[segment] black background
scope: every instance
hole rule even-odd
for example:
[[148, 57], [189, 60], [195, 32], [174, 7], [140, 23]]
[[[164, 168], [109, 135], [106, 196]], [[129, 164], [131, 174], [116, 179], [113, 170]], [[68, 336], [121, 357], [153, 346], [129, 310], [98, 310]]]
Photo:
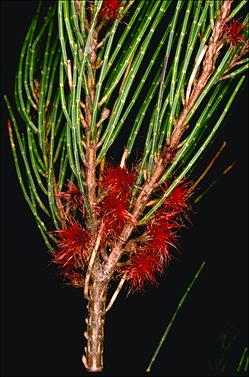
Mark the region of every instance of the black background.
[[[144, 375], [151, 356], [184, 291], [203, 260], [207, 262], [204, 271], [186, 301], [152, 370], [154, 375], [221, 375], [215, 368], [215, 364], [221, 357], [220, 336], [225, 333], [230, 337], [236, 335], [226, 359], [226, 371], [222, 375], [234, 375], [234, 367], [238, 362], [243, 348], [247, 343], [248, 289], [248, 245], [247, 241], [248, 229], [248, 98], [246, 84], [234, 103], [216, 143], [212, 148], [216, 151], [224, 139], [228, 141], [228, 146], [208, 179], [210, 180], [235, 160], [236, 164], [230, 173], [220, 178], [215, 186], [194, 210], [189, 228], [183, 232], [179, 246], [180, 252], [161, 279], [159, 287], [148, 287], [144, 293], [126, 297], [126, 293], [121, 294], [106, 319], [105, 354], [105, 372], [100, 375], [113, 376]], [[85, 342], [84, 337], [86, 311], [82, 291], [67, 287], [62, 289], [62, 283], [49, 264], [49, 257], [31, 212], [26, 204], [19, 186], [9, 145], [6, 126], [7, 112], [1, 95], [1, 139], [2, 143], [1, 196], [2, 253], [2, 376], [76, 376], [87, 375], [81, 364], [81, 356]], [[36, 1], [1, 1], [1, 94], [12, 95], [15, 73], [23, 39], [36, 8]]]

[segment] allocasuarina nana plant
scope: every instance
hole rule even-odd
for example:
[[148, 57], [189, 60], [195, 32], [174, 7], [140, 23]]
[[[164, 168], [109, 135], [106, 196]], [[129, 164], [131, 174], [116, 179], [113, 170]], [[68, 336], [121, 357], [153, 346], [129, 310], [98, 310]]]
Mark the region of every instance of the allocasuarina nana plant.
[[[103, 370], [104, 315], [112, 306], [123, 285], [127, 284], [130, 292], [144, 288], [147, 282], [157, 285], [157, 275], [162, 274], [172, 257], [179, 231], [189, 216], [197, 163], [215, 136], [244, 81], [243, 73], [248, 67], [247, 15], [243, 14], [245, 2], [219, 1], [155, 0], [61, 0], [52, 3], [45, 18], [41, 19], [44, 3], [40, 3], [26, 36], [21, 53], [15, 84], [15, 105], [20, 118], [18, 124], [9, 100], [5, 97], [9, 113], [8, 130], [18, 178], [25, 198], [35, 218], [53, 261], [57, 266], [66, 283], [83, 290], [88, 309], [87, 328], [85, 332], [86, 348], [81, 360], [88, 371], [96, 372]], [[123, 129], [128, 136], [123, 142], [122, 158], [118, 164], [112, 164], [109, 152]], [[108, 287], [114, 284], [117, 288], [111, 299], [107, 302]], [[135, 150], [141, 151], [139, 157], [134, 163]]]

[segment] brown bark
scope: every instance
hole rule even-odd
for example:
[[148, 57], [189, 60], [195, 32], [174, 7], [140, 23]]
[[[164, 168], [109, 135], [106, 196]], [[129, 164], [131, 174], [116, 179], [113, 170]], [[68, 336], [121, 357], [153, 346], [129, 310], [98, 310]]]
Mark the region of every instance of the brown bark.
[[93, 146], [88, 146], [87, 149], [87, 170], [86, 179], [88, 194], [89, 202], [91, 210], [91, 212], [93, 220], [93, 225], [95, 231], [96, 229], [96, 216], [95, 212], [96, 200], [96, 176], [95, 178], [96, 172], [96, 148]]
[[106, 298], [107, 285], [103, 281], [95, 278], [89, 288], [89, 295], [88, 310], [89, 314], [87, 320], [87, 332], [86, 336], [87, 340], [86, 355], [87, 356], [83, 355], [82, 360], [86, 368], [90, 372], [99, 372], [103, 369], [103, 365], [104, 329]]

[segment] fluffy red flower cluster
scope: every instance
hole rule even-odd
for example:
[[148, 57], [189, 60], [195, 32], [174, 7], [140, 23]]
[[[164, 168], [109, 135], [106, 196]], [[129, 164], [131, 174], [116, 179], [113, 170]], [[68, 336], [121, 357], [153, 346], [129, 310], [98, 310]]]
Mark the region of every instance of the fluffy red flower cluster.
[[99, 15], [102, 18], [106, 18], [107, 20], [111, 20], [115, 19], [118, 15], [120, 8], [121, 10], [120, 1], [118, 0], [103, 0], [102, 8], [101, 9]]
[[232, 19], [231, 19], [229, 23], [230, 24], [226, 23], [223, 26], [223, 31], [227, 40], [234, 46], [236, 46], [238, 43], [240, 41], [246, 44], [247, 43], [248, 43], [245, 39], [241, 34], [242, 31], [248, 23], [249, 22], [245, 22], [242, 24], [238, 24], [238, 21], [240, 20]]
[[130, 193], [130, 190], [133, 185], [135, 181], [135, 176], [126, 169], [119, 167], [114, 167], [110, 165], [106, 170], [103, 179], [99, 182], [99, 186], [103, 189], [106, 194], [105, 198], [103, 200], [100, 204], [98, 210], [99, 216], [103, 218], [104, 224], [102, 236], [102, 245], [106, 242], [107, 238], [110, 238], [114, 240], [119, 236], [124, 224], [128, 217], [128, 209]]
[[63, 192], [61, 192], [57, 195], [61, 200], [63, 202], [63, 206], [65, 214], [69, 213], [73, 210], [79, 209], [80, 211], [84, 213], [84, 202], [83, 197], [79, 189], [72, 181], [68, 180], [67, 189], [67, 191]]
[[187, 184], [183, 183], [174, 189], [161, 208], [155, 214], [147, 226], [147, 228], [143, 236], [135, 240], [136, 247], [135, 252], [130, 258], [126, 266], [122, 268], [121, 273], [126, 273], [126, 279], [130, 284], [130, 291], [141, 290], [147, 281], [153, 284], [157, 284], [156, 275], [162, 273], [165, 265], [171, 259], [171, 255], [169, 249], [171, 246], [175, 247], [176, 231], [184, 225], [179, 216], [187, 217], [187, 211], [189, 207], [188, 200], [191, 190]]
[[88, 252], [88, 248], [91, 238], [89, 234], [85, 228], [71, 218], [67, 227], [63, 229], [54, 232], [57, 237], [57, 250], [54, 254], [54, 261], [61, 269], [61, 273], [68, 282], [72, 285], [78, 287], [83, 286], [82, 271], [85, 267], [89, 256]]
[[[125, 247], [125, 254], [128, 261], [119, 263], [118, 274], [126, 274], [126, 279], [129, 283], [130, 291], [142, 289], [147, 281], [153, 284], [157, 284], [156, 275], [162, 273], [165, 265], [171, 258], [169, 248], [175, 245], [177, 230], [183, 226], [182, 217], [186, 217], [189, 208], [188, 201], [191, 189], [185, 182], [175, 188], [168, 197], [161, 208], [157, 211], [147, 225], [143, 234], [130, 240], [134, 247], [129, 250], [128, 243]], [[84, 202], [81, 193], [75, 184], [68, 182], [67, 191], [59, 193], [58, 196], [64, 203], [67, 224], [65, 228], [55, 232], [57, 239], [57, 249], [54, 255], [54, 261], [60, 268], [62, 274], [71, 285], [78, 287], [83, 286], [83, 278], [90, 256], [93, 245], [92, 242], [93, 238], [91, 232], [77, 220], [73, 219], [78, 208], [84, 215]], [[125, 168], [108, 165], [105, 170], [101, 179], [97, 182], [98, 190], [98, 205], [96, 209], [97, 220], [101, 227], [101, 255], [106, 255], [108, 247], [112, 247], [118, 239], [125, 223], [135, 221], [128, 212], [131, 192], [135, 182], [136, 176]], [[160, 189], [160, 195], [167, 190], [167, 185]]]
[[[67, 226], [63, 229], [53, 232], [57, 238], [57, 246], [53, 261], [60, 267], [61, 273], [68, 282], [70, 284], [74, 286], [79, 287], [83, 285], [83, 273], [90, 257], [89, 252], [91, 246], [92, 234], [82, 225], [78, 221], [74, 220], [75, 210], [80, 210], [84, 215], [84, 201], [82, 195], [77, 187], [73, 182], [69, 181], [67, 186], [67, 190], [58, 194], [58, 196], [63, 202], [64, 213]], [[99, 190], [101, 190], [101, 195], [102, 199], [96, 209], [96, 213], [99, 221], [103, 223], [101, 237], [101, 247], [105, 250], [108, 244], [115, 241], [120, 234], [125, 221], [127, 220], [130, 190], [135, 180], [135, 175], [122, 168], [109, 165], [105, 170], [103, 177], [98, 183]]]

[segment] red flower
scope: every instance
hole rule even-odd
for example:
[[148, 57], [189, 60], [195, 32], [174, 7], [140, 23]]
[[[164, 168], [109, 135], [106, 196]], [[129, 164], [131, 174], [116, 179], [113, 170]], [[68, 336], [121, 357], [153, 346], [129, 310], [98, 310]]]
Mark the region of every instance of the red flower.
[[175, 246], [175, 231], [182, 225], [172, 219], [172, 213], [170, 213], [169, 219], [161, 210], [156, 213], [154, 217], [148, 225], [147, 230], [141, 238], [136, 241], [141, 243], [137, 246], [135, 254], [130, 257], [128, 264], [122, 268], [122, 273], [126, 273], [126, 278], [130, 286], [130, 292], [133, 291], [142, 289], [147, 281], [153, 284], [157, 284], [156, 275], [158, 273], [162, 273], [165, 265], [171, 258], [171, 255], [169, 251], [170, 246]]
[[54, 262], [59, 265], [64, 269], [64, 272], [71, 272], [75, 268], [83, 268], [88, 258], [87, 246], [88, 246], [90, 240], [90, 236], [86, 230], [76, 222], [71, 222], [68, 228], [62, 229], [54, 232], [57, 236], [57, 251], [54, 255]]
[[121, 10], [120, 1], [118, 0], [103, 0], [102, 7], [100, 11], [99, 15], [101, 18], [105, 18], [109, 20], [111, 20], [115, 19], [118, 15], [120, 8]]
[[164, 204], [167, 208], [179, 213], [182, 212], [186, 212], [189, 207], [188, 200], [189, 197], [191, 193], [191, 188], [189, 183], [182, 183], [177, 185], [166, 199]]
[[127, 202], [111, 195], [107, 197], [106, 197], [102, 203], [101, 204], [101, 212], [105, 218], [106, 217], [110, 216], [114, 219], [115, 217], [115, 220], [113, 220], [114, 223], [118, 221], [122, 223], [125, 219], [126, 221], [127, 206]]
[[223, 26], [223, 31], [228, 41], [234, 46], [236, 46], [238, 43], [240, 41], [246, 44], [247, 42], [241, 34], [242, 31], [248, 23], [249, 22], [246, 22], [242, 24], [239, 25], [238, 22], [240, 20], [232, 19], [231, 18], [229, 25], [225, 23]]
[[100, 206], [100, 215], [102, 215], [104, 220], [104, 225], [102, 233], [102, 239], [101, 243], [103, 245], [108, 237], [113, 237], [115, 238], [119, 236], [122, 230], [124, 223], [127, 218], [127, 202], [126, 198], [120, 197], [116, 197], [115, 195], [109, 194], [103, 201]]
[[68, 187], [67, 191], [58, 193], [57, 196], [65, 201], [65, 205], [69, 205], [69, 208], [72, 209], [80, 208], [83, 209], [84, 202], [83, 200], [83, 196], [79, 189], [78, 188], [72, 181], [68, 180], [67, 189]]
[[128, 194], [130, 189], [135, 181], [135, 176], [126, 169], [119, 166], [115, 167], [110, 165], [106, 168], [104, 176], [100, 182], [99, 180], [99, 186], [103, 188], [108, 192], [110, 193], [119, 195], [120, 193], [124, 194]]
[[152, 253], [148, 253], [146, 249], [139, 248], [135, 255], [132, 256], [129, 261], [129, 264], [123, 268], [122, 273], [126, 272], [126, 279], [130, 284], [130, 292], [134, 292], [134, 291], [143, 289], [146, 282], [150, 282], [152, 284], [157, 284], [156, 273], [162, 273], [163, 268], [162, 264], [158, 255]]
[[71, 285], [77, 288], [79, 287], [83, 287], [84, 285], [84, 280], [82, 274], [75, 272], [69, 273], [65, 272], [64, 275], [65, 279], [68, 281], [68, 285]]
[[160, 256], [163, 263], [168, 261], [171, 257], [169, 251], [169, 247], [171, 246], [175, 247], [176, 234], [179, 229], [183, 227], [182, 223], [179, 219], [179, 215], [183, 213], [186, 218], [187, 216], [187, 211], [189, 207], [187, 200], [191, 192], [191, 188], [189, 184], [183, 183], [177, 186], [166, 199], [163, 205], [154, 215], [150, 222], [147, 226], [147, 230], [148, 242], [146, 247], [152, 251], [157, 252]]
[[135, 176], [128, 171], [124, 168], [119, 167], [114, 167], [110, 165], [106, 169], [105, 173], [101, 181], [98, 182], [99, 187], [103, 188], [106, 195], [102, 201], [99, 206], [98, 213], [99, 216], [103, 217], [104, 221], [104, 227], [102, 237], [102, 244], [104, 244], [109, 236], [115, 238], [119, 236], [122, 230], [124, 223], [127, 219], [128, 213], [128, 206], [129, 202], [130, 190], [135, 180]]
[[147, 233], [149, 240], [146, 246], [146, 248], [152, 252], [152, 253], [156, 253], [160, 256], [162, 263], [166, 262], [172, 258], [169, 251], [169, 246], [175, 247], [175, 231], [181, 227], [182, 225], [175, 221], [169, 222], [163, 219], [161, 219], [158, 223], [154, 224], [149, 224]]
[[127, 272], [126, 278], [131, 286], [130, 291], [143, 288], [144, 285], [147, 281], [153, 284], [157, 283], [156, 278], [156, 274], [162, 272], [165, 265], [172, 257], [170, 253], [170, 247], [175, 247], [175, 244], [177, 232], [183, 225], [178, 216], [183, 213], [185, 216], [189, 207], [187, 200], [191, 192], [191, 188], [189, 184], [183, 183], [176, 187], [165, 201], [163, 205], [154, 215], [147, 226], [147, 229], [143, 235], [135, 241], [137, 245], [136, 253], [129, 258], [128, 265], [123, 267], [121, 273]]

